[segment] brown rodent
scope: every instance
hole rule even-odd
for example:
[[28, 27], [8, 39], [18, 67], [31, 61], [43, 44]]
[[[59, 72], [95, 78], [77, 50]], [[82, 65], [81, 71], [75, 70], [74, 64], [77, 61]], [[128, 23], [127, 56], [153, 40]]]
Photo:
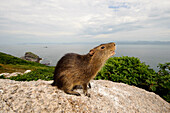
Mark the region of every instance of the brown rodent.
[[56, 86], [60, 89], [64, 90], [65, 93], [79, 96], [81, 95], [77, 92], [73, 91], [73, 87], [77, 85], [81, 85], [83, 88], [83, 92], [86, 96], [90, 96], [87, 91], [87, 86], [89, 83], [91, 79], [93, 79], [104, 64], [108, 58], [115, 54], [115, 50], [116, 48], [115, 43], [111, 42], [113, 43], [102, 44], [92, 49], [91, 49], [89, 53], [85, 55], [81, 55], [73, 53], [69, 53], [63, 56], [58, 62], [55, 69], [54, 76], [54, 81], [51, 85]]

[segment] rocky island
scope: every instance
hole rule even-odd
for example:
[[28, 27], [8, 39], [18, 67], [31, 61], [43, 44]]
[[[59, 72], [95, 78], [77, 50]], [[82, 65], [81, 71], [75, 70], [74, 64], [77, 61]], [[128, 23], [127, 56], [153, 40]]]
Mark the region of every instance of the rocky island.
[[[31, 52], [26, 52], [24, 56], [21, 57], [21, 59], [34, 62], [40, 63], [46, 65], [50, 65], [50, 61], [49, 61], [46, 59], [41, 58], [37, 55]], [[40, 62], [41, 61], [43, 62]]]
[[20, 58], [22, 59], [35, 62], [40, 63], [40, 59], [41, 60], [43, 59], [41, 58], [37, 55], [31, 52], [26, 52], [24, 56]]

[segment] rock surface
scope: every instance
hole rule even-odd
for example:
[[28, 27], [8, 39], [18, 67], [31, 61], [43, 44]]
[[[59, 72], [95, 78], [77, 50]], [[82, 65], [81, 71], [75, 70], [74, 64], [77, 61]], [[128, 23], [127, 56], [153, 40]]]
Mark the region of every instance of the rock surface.
[[142, 89], [132, 86], [127, 85], [122, 83], [115, 83], [110, 81], [100, 80], [95, 80], [91, 81], [92, 88], [88, 90], [91, 95], [91, 97], [84, 96], [82, 93], [82, 89], [76, 89], [82, 96], [77, 96], [65, 94], [63, 91], [59, 90], [55, 87], [51, 86], [52, 81], [45, 81], [41, 80], [35, 81], [25, 82], [0, 79], [0, 113], [8, 113], [19, 112], [26, 113], [30, 112], [39, 113], [73, 113], [80, 113], [78, 112], [85, 113], [141, 113], [170, 113], [170, 104], [165, 101], [157, 95], [151, 92], [148, 92]]
[[23, 73], [19, 72], [7, 73], [1, 73], [0, 76], [3, 75], [6, 77], [4, 78], [8, 78], [12, 76], [18, 76], [19, 73], [21, 75], [31, 72], [31, 70], [27, 70]]

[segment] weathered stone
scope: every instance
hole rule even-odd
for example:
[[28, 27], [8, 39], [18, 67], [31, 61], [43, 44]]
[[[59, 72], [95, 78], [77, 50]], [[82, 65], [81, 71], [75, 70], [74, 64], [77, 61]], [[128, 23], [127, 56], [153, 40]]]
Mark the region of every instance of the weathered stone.
[[31, 72], [31, 70], [27, 70], [23, 73], [19, 72], [7, 73], [1, 73], [0, 76], [4, 75], [5, 78], [8, 78], [12, 76], [16, 76], [25, 74]]
[[12, 73], [8, 76], [6, 77], [17, 76], [18, 74], [22, 75], [24, 74], [20, 72], [14, 72]]
[[31, 72], [31, 70], [27, 70], [23, 73], [25, 74]]
[[1, 73], [0, 76], [3, 76], [1, 75], [5, 76], [9, 76], [11, 74], [9, 73]]
[[170, 104], [164, 100], [154, 93], [136, 87], [121, 83], [115, 83], [110, 81], [100, 80], [95, 80], [91, 81], [92, 88], [88, 90], [91, 95], [91, 97], [84, 96], [81, 88], [76, 90], [82, 95], [80, 96], [69, 95], [60, 90], [55, 87], [51, 86], [52, 81], [44, 81], [42, 80], [26, 82], [14, 81], [6, 79], [0, 79], [0, 113], [15, 112], [37, 112], [35, 113], [41, 112], [45, 113], [54, 112], [58, 113], [63, 112], [69, 113], [74, 112], [89, 113], [93, 112], [94, 113], [123, 113], [166, 113], [170, 112]]

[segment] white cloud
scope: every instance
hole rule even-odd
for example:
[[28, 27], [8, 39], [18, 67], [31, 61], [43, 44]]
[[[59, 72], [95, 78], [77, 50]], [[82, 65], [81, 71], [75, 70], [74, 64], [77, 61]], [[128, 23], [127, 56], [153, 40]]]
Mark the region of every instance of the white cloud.
[[[11, 36], [15, 37], [24, 35], [29, 35], [35, 38], [37, 37], [37, 42], [40, 36], [45, 40], [62, 41], [66, 41], [65, 37], [72, 42], [79, 40], [79, 41], [112, 40], [110, 37], [117, 36], [116, 40], [170, 40], [170, 22], [170, 0], [164, 0], [163, 1], [157, 0], [146, 0], [148, 1], [140, 0], [78, 0], [63, 0], [65, 1], [57, 0], [31, 0], [27, 1], [19, 0], [0, 0], [0, 39]], [[139, 35], [148, 34], [141, 39]], [[47, 36], [47, 39], [43, 38]], [[102, 38], [98, 37], [104, 37]]]

